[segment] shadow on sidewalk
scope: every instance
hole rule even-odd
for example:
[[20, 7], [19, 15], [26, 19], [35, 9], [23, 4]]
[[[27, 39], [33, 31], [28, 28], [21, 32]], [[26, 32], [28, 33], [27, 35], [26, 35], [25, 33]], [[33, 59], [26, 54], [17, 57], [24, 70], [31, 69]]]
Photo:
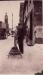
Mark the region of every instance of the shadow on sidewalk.
[[9, 58], [10, 56], [13, 57], [20, 57], [18, 56], [22, 57], [22, 55], [18, 48], [16, 47], [12, 47], [8, 55]]

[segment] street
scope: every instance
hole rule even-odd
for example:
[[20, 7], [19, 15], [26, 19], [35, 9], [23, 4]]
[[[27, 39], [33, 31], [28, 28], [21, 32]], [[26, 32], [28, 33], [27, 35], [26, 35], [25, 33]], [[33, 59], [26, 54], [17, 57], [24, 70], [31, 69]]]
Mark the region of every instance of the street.
[[27, 46], [25, 42], [24, 45], [24, 53], [22, 58], [20, 57], [13, 57], [13, 56], [8, 58], [8, 54], [11, 49], [14, 45], [14, 38], [10, 36], [9, 35], [8, 39], [2, 40], [0, 40], [0, 74], [30, 74], [28, 75], [33, 74], [37, 72], [41, 72], [39, 71], [43, 70], [43, 44], [36, 44], [33, 46]]

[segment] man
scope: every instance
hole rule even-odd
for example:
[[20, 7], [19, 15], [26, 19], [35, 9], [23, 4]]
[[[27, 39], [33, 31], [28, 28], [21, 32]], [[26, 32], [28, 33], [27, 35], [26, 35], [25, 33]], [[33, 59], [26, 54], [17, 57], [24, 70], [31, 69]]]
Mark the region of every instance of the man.
[[24, 52], [23, 47], [23, 43], [26, 32], [26, 29], [25, 31], [26, 27], [25, 29], [21, 24], [19, 24], [17, 30], [19, 31], [17, 32], [18, 38], [18, 43], [20, 51], [23, 55]]

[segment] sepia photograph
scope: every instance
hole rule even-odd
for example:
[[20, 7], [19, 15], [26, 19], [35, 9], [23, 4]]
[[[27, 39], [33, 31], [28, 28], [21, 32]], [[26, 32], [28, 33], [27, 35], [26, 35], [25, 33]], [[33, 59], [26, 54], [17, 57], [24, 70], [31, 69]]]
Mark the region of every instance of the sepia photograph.
[[9, 75], [11, 74], [12, 75], [24, 75], [24, 74], [28, 75], [26, 74], [31, 75], [43, 75], [43, 0], [0, 0], [0, 75], [2, 74], [6, 75], [10, 74]]

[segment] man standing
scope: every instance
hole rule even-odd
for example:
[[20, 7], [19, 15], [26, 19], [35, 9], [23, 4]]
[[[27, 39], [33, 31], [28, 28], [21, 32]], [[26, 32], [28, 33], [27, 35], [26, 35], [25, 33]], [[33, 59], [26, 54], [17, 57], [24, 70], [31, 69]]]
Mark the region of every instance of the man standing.
[[20, 51], [23, 55], [24, 52], [23, 47], [23, 43], [26, 31], [24, 27], [20, 24], [19, 23], [17, 30], [18, 28], [17, 36], [18, 34], [18, 43]]

